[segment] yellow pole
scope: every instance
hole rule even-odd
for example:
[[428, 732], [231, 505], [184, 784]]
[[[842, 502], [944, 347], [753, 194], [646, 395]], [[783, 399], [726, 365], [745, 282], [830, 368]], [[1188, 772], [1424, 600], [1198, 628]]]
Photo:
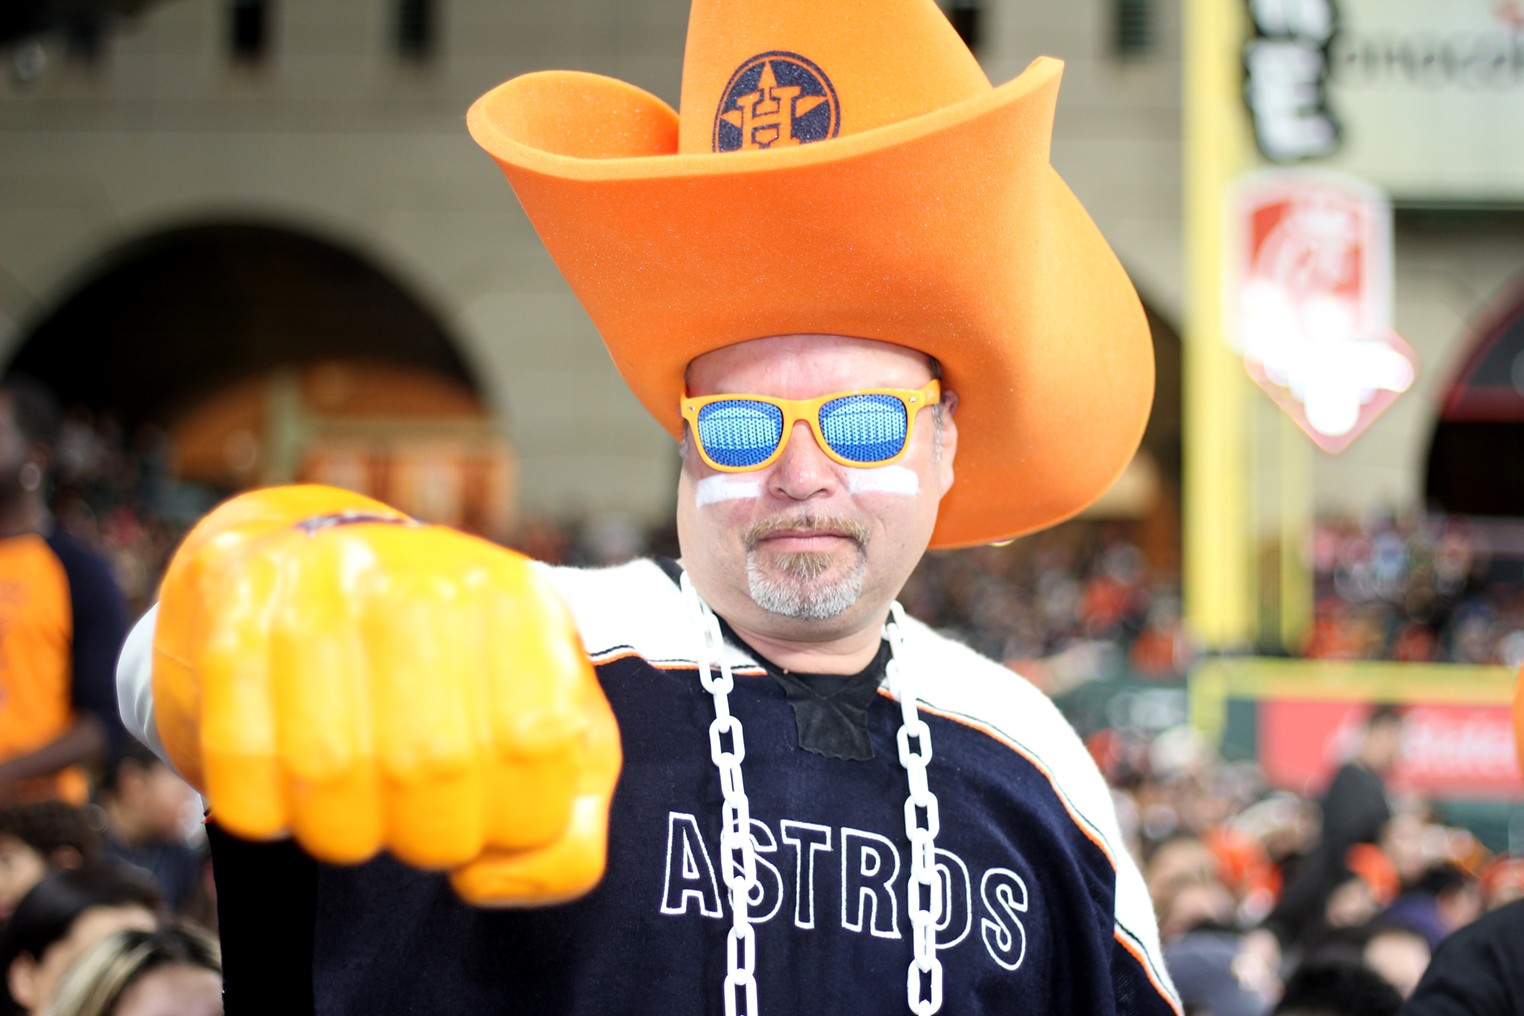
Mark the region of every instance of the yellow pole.
[[1314, 607], [1314, 578], [1308, 556], [1314, 523], [1312, 482], [1315, 448], [1307, 437], [1283, 413], [1281, 419], [1279, 624], [1281, 645], [1286, 651], [1294, 654], [1300, 651], [1311, 624]]
[[1247, 376], [1224, 336], [1225, 201], [1229, 185], [1252, 161], [1252, 152], [1242, 93], [1241, 51], [1247, 32], [1245, 0], [1186, 0], [1184, 7], [1184, 191], [1186, 276], [1187, 290], [1183, 350], [1184, 487], [1183, 588], [1186, 622], [1207, 651], [1246, 649], [1253, 626], [1252, 553], [1247, 500]]

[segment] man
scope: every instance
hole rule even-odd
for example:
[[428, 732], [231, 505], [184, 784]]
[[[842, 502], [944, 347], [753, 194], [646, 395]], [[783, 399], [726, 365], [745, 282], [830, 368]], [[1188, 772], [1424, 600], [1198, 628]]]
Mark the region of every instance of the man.
[[1322, 817], [1322, 839], [1330, 849], [1342, 857], [1352, 846], [1362, 843], [1377, 844], [1393, 814], [1385, 783], [1387, 776], [1400, 758], [1404, 720], [1402, 710], [1388, 704], [1382, 704], [1373, 708], [1366, 718], [1354, 754], [1338, 770], [1320, 802]]
[[101, 764], [121, 730], [115, 700], [114, 665], [127, 629], [124, 603], [106, 562], [58, 529], [45, 499], [60, 412], [52, 394], [32, 380], [14, 377], [0, 381], [0, 801], [60, 799], [83, 806], [88, 792], [84, 766]]
[[158, 922], [162, 906], [156, 889], [148, 878], [122, 865], [101, 862], [49, 872], [23, 897], [0, 937], [0, 968], [5, 974], [0, 997], [0, 1011], [10, 1016], [52, 1011], [48, 1004], [69, 966], [95, 944], [112, 934], [130, 929], [151, 930]]
[[1404, 718], [1400, 709], [1385, 703], [1373, 707], [1366, 717], [1351, 757], [1339, 767], [1319, 803], [1322, 820], [1321, 837], [1291, 878], [1281, 899], [1265, 922], [1286, 948], [1300, 945], [1322, 920], [1326, 902], [1339, 883], [1351, 879], [1348, 862], [1351, 848], [1361, 844], [1378, 844], [1393, 815], [1384, 780], [1400, 756]]
[[[658, 1013], [662, 1012], [1164, 1013], [1176, 1010], [1145, 889], [1123, 846], [1106, 787], [1080, 741], [1047, 699], [1018, 677], [902, 616], [892, 601], [926, 548], [998, 541], [1057, 522], [1101, 494], [1134, 452], [1150, 402], [1153, 362], [1141, 309], [1119, 265], [1045, 158], [1058, 66], [1050, 60], [995, 90], [931, 0], [849, 0], [761, 5], [700, 0], [690, 21], [681, 113], [618, 81], [565, 71], [505, 83], [472, 107], [470, 129], [503, 168], [638, 398], [683, 445], [677, 514], [682, 559], [587, 572], [543, 568], [341, 492], [304, 488], [246, 494], [202, 521], [171, 564], [157, 612], [132, 637], [122, 671], [124, 713], [211, 797], [215, 836], [229, 1011]], [[381, 848], [415, 866], [449, 869], [449, 881], [383, 857], [349, 869], [312, 862], [288, 843], [248, 843], [285, 833], [322, 861], [363, 861]], [[238, 928], [270, 927], [259, 957]]]
[[114, 766], [101, 777], [97, 795], [97, 820], [101, 827], [104, 855], [131, 865], [150, 875], [163, 894], [165, 906], [171, 913], [186, 914], [191, 906], [201, 902], [208, 865], [204, 846], [188, 841], [186, 820], [200, 818], [199, 800], [185, 782], [149, 750], [132, 740], [126, 744]]

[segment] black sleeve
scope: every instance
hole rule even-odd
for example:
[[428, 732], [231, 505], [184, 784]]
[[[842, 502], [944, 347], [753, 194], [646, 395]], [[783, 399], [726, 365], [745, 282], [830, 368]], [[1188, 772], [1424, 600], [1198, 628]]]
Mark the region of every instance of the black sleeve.
[[1383, 827], [1392, 815], [1380, 777], [1354, 764], [1346, 764], [1336, 774], [1321, 804], [1323, 819], [1322, 837], [1342, 859], [1343, 851], [1353, 844], [1377, 842]]
[[305, 1016], [314, 1010], [312, 975], [317, 873], [317, 863], [291, 841], [251, 842], [230, 835], [211, 820], [207, 827], [217, 894], [217, 914], [222, 951], [225, 1009], [227, 1016]]
[[71, 704], [77, 713], [94, 715], [100, 720], [107, 734], [113, 754], [120, 752], [125, 736], [118, 707], [116, 689], [116, 665], [129, 628], [124, 599], [106, 562], [71, 539], [55, 536], [48, 543], [63, 566], [68, 580], [72, 614], [72, 649]]
[[1524, 1012], [1524, 899], [1499, 908], [1454, 932], [1441, 942], [1422, 978], [1401, 1011], [1401, 1016], [1521, 1016]]

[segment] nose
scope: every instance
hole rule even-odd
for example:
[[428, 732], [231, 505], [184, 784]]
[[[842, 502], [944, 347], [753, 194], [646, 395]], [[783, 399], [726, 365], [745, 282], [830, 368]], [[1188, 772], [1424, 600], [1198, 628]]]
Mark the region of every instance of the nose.
[[768, 480], [768, 490], [776, 496], [798, 501], [827, 497], [834, 493], [839, 482], [838, 466], [818, 445], [813, 431], [805, 421], [796, 421], [784, 451], [771, 468]]

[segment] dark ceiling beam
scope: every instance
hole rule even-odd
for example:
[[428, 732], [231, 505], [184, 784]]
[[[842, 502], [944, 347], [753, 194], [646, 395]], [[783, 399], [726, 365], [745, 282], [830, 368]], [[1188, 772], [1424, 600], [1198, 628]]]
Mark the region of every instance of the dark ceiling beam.
[[111, 29], [116, 22], [136, 15], [145, 8], [162, 0], [4, 0], [0, 5], [0, 46], [9, 46], [54, 34], [63, 34], [77, 37], [83, 35], [102, 35]]

